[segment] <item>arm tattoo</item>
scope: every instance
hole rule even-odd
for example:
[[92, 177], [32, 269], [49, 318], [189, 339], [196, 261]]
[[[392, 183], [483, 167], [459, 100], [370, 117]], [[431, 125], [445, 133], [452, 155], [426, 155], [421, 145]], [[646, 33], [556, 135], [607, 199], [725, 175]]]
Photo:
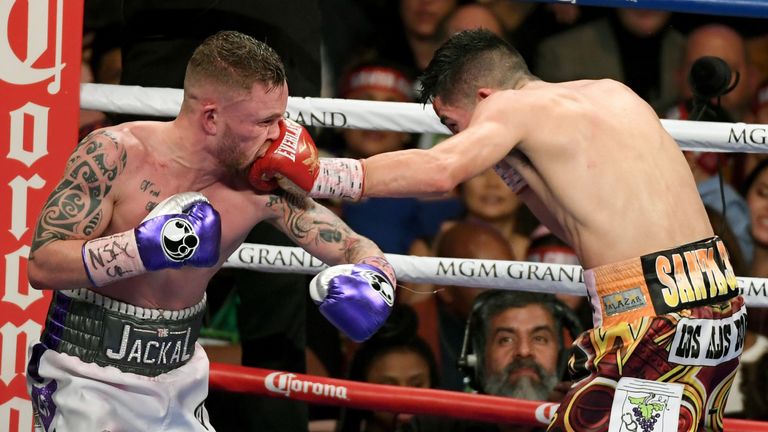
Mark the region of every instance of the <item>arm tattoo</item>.
[[103, 223], [102, 201], [109, 193], [115, 180], [126, 167], [127, 151], [109, 131], [102, 131], [87, 136], [74, 150], [67, 163], [64, 176], [46, 202], [39, 218], [31, 248], [32, 252], [47, 244], [56, 240], [87, 237]]
[[362, 238], [350, 230], [343, 221], [326, 208], [311, 201], [289, 195], [271, 196], [266, 207], [278, 207], [281, 214], [280, 218], [285, 231], [299, 246], [322, 246], [326, 245], [335, 246], [333, 250], [341, 253], [347, 262], [354, 262], [361, 258]]

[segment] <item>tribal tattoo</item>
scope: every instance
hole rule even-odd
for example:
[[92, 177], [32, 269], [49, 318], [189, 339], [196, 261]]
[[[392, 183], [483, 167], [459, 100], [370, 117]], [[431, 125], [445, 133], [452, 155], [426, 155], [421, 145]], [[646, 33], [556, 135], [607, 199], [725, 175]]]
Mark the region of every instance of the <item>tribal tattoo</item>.
[[64, 176], [46, 202], [39, 218], [31, 248], [32, 252], [56, 240], [79, 238], [84, 238], [90, 235], [103, 223], [102, 200], [109, 194], [115, 180], [122, 172], [126, 166], [127, 154], [126, 150], [110, 132], [102, 131], [86, 136], [74, 150], [67, 163]]
[[281, 214], [282, 224], [285, 228], [286, 233], [300, 246], [315, 246], [332, 245], [335, 252], [341, 252], [347, 262], [354, 262], [365, 257], [364, 252], [365, 247], [370, 245], [370, 241], [357, 235], [349, 229], [344, 222], [328, 209], [309, 200], [285, 194], [281, 196], [271, 196], [266, 206], [270, 208], [277, 207]]

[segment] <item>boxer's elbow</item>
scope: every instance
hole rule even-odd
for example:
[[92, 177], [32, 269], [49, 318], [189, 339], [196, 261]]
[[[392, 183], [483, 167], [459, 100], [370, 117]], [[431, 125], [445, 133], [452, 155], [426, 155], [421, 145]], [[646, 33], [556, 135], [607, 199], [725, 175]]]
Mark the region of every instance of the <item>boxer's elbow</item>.
[[429, 187], [430, 191], [431, 192], [436, 195], [444, 195], [449, 193], [459, 184], [450, 176], [442, 174], [434, 177]]
[[452, 192], [459, 184], [465, 180], [464, 169], [459, 161], [451, 158], [442, 158], [436, 161], [434, 169], [430, 170], [431, 174], [428, 184], [431, 191], [436, 194], [446, 194]]
[[35, 289], [41, 290], [48, 289], [52, 284], [51, 272], [47, 270], [44, 266], [40, 264], [38, 259], [30, 257], [27, 268], [27, 275], [30, 286]]
[[42, 290], [47, 290], [56, 288], [60, 288], [68, 273], [67, 269], [62, 267], [57, 255], [43, 249], [32, 253], [29, 258], [27, 268], [27, 275], [30, 286], [35, 289]]

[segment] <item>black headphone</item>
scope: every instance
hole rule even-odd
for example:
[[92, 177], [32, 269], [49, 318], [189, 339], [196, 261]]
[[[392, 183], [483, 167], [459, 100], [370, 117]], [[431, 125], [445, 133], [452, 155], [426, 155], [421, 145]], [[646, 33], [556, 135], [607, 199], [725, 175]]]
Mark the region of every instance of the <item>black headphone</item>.
[[[571, 351], [565, 344], [562, 329], [567, 329], [574, 340], [580, 335], [583, 330], [581, 323], [575, 312], [563, 303], [553, 295], [547, 294], [501, 290], [490, 290], [482, 293], [476, 299], [469, 317], [466, 322], [461, 350], [458, 361], [458, 366], [464, 377], [465, 382], [468, 386], [477, 391], [482, 391], [484, 356], [484, 345], [480, 342], [485, 340], [483, 318], [489, 305], [498, 303], [498, 299], [507, 296], [511, 297], [518, 296], [525, 297], [520, 302], [508, 307], [524, 307], [531, 304], [539, 304], [549, 308], [553, 314], [553, 318], [560, 328], [558, 336], [559, 352], [557, 367], [557, 375], [559, 379], [563, 377]], [[478, 328], [480, 333], [475, 333]]]

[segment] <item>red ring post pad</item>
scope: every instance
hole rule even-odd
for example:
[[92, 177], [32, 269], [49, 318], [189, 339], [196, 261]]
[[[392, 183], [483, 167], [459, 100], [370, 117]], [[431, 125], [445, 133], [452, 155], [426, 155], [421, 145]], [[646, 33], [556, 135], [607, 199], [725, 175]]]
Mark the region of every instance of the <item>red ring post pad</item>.
[[713, 15], [726, 15], [757, 18], [768, 18], [768, 4], [763, 0], [640, 0], [636, 1], [616, 0], [537, 0], [538, 2], [553, 3], [568, 3], [583, 6], [596, 6], [630, 8], [637, 8], [653, 10], [664, 10], [678, 12]]
[[[210, 363], [210, 385], [212, 389], [290, 399], [318, 404], [423, 415], [429, 415], [488, 422], [536, 426], [546, 425], [557, 407], [556, 403], [523, 400], [450, 391], [374, 384], [226, 364]], [[725, 432], [768, 432], [768, 422], [728, 419], [724, 419]]]

